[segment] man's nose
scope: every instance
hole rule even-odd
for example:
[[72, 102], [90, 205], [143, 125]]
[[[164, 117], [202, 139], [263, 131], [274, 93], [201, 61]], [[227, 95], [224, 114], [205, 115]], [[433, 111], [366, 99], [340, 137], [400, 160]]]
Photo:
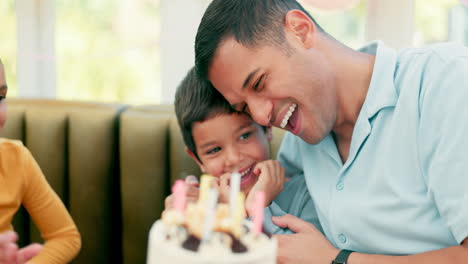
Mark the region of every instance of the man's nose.
[[247, 101], [248, 106], [248, 110], [247, 111], [254, 120], [259, 124], [263, 126], [270, 126], [271, 124], [272, 105], [271, 101], [262, 99], [252, 98], [252, 99]]

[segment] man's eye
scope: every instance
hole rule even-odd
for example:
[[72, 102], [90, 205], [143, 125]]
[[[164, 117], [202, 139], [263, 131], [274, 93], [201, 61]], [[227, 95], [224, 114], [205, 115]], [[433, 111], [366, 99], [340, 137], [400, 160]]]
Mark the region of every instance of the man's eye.
[[240, 112], [246, 112], [247, 106], [247, 104], [244, 104]]
[[211, 149], [205, 153], [209, 155], [211, 154], [214, 154], [220, 151], [221, 149], [220, 147], [216, 147], [212, 149]]
[[239, 139], [244, 140], [250, 137], [252, 133], [253, 132], [247, 132], [243, 134], [239, 137], [241, 138]]
[[254, 86], [253, 89], [256, 93], [257, 92], [259, 91], [260, 84], [261, 86], [262, 80], [263, 80], [265, 75], [262, 75], [257, 81]]

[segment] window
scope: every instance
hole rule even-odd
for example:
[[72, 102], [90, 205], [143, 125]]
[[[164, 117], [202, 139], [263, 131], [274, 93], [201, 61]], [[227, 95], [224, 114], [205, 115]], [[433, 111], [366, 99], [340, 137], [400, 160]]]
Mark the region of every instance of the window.
[[100, 1], [88, 0], [74, 1], [56, 0], [56, 14], [57, 18], [56, 27], [57, 87], [57, 98], [62, 99], [73, 99], [109, 102], [122, 102], [134, 104], [160, 103], [160, 74], [159, 33], [160, 29], [159, 8], [159, 0], [104, 0]]
[[15, 0], [2, 0], [0, 3], [0, 16], [1, 20], [0, 33], [0, 57], [2, 61], [5, 66], [5, 70], [7, 82], [9, 87], [8, 92], [8, 96], [16, 96], [17, 94], [16, 64], [17, 46], [16, 23]]
[[[437, 42], [452, 41], [456, 41], [463, 44], [468, 45], [468, 41], [467, 37], [468, 31], [467, 27], [468, 23], [468, 6], [463, 5], [460, 0], [415, 0], [415, 29], [414, 42], [415, 46], [421, 46]], [[463, 37], [465, 38], [463, 42]]]
[[305, 3], [303, 3], [304, 8], [309, 12], [325, 31], [338, 40], [350, 47], [357, 49], [365, 44], [365, 31], [366, 15], [367, 1], [358, 1], [360, 2], [350, 9], [335, 11], [325, 11], [317, 9]]

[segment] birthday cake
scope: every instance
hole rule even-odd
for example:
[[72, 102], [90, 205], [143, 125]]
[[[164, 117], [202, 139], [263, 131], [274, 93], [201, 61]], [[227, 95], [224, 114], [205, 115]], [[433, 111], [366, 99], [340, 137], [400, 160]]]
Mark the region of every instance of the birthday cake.
[[204, 263], [209, 264], [213, 263], [240, 264], [269, 264], [276, 263], [277, 240], [262, 232], [263, 212], [262, 199], [264, 199], [263, 193], [256, 194], [256, 203], [258, 208], [254, 210], [253, 221], [245, 221], [244, 195], [240, 192], [233, 196], [229, 204], [219, 203], [217, 189], [209, 187], [213, 178], [205, 175], [201, 180], [199, 201], [195, 203], [185, 204], [185, 187], [183, 181], [176, 182], [173, 191], [175, 196], [173, 209], [166, 210], [161, 219], [155, 222], [151, 228], [149, 236], [147, 264], [169, 264]]

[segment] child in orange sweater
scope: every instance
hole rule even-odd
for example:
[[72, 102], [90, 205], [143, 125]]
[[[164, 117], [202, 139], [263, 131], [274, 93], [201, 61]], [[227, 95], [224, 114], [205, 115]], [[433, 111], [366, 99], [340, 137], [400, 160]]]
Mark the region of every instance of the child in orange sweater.
[[[25, 263], [32, 264], [60, 264], [70, 262], [78, 253], [81, 247], [81, 237], [70, 215], [60, 199], [47, 182], [41, 170], [29, 151], [20, 142], [1, 138], [0, 143], [0, 264], [21, 264]], [[44, 245], [34, 244], [19, 250], [16, 244], [17, 236], [11, 224], [13, 217], [21, 205], [25, 207], [40, 231], [45, 241]], [[3, 65], [0, 60], [0, 130], [2, 129], [6, 120], [6, 105], [5, 101], [7, 89]]]

